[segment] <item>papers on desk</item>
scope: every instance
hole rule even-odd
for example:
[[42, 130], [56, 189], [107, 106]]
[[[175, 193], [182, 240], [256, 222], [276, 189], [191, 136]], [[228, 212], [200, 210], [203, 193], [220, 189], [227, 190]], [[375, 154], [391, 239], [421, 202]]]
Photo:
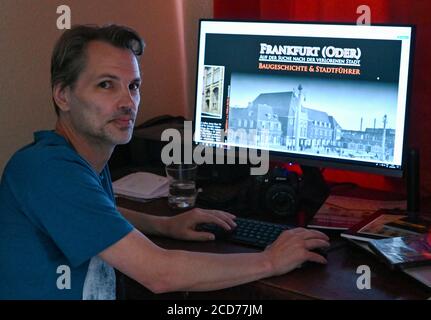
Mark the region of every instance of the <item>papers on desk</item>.
[[420, 266], [416, 267], [406, 268], [402, 270], [403, 272], [417, 280], [428, 287], [429, 288], [431, 288], [431, 266]]
[[340, 235], [345, 238], [350, 239], [366, 242], [369, 242], [375, 239], [380, 239], [396, 237], [409, 235], [410, 234], [403, 231], [397, 231], [390, 229], [385, 225], [388, 223], [402, 218], [406, 215], [399, 214], [395, 214], [389, 211], [385, 210], [379, 210], [367, 217], [347, 230], [342, 232]]
[[146, 172], [137, 172], [128, 175], [113, 182], [113, 187], [115, 195], [133, 199], [136, 200], [148, 200], [168, 196], [169, 188], [169, 183], [167, 178], [165, 177]]
[[[418, 266], [412, 267], [400, 268], [400, 271], [406, 274], [429, 288], [431, 288], [431, 265], [425, 265], [423, 266]], [[376, 255], [376, 253], [369, 247], [367, 242], [360, 241], [349, 239], [350, 242], [364, 249], [369, 253]]]
[[355, 198], [332, 195], [327, 198], [325, 202], [314, 216], [307, 227], [326, 229], [347, 230], [373, 214], [377, 211], [383, 209], [387, 209], [391, 210], [396, 209], [406, 209], [406, 201], [392, 201], [372, 200]]

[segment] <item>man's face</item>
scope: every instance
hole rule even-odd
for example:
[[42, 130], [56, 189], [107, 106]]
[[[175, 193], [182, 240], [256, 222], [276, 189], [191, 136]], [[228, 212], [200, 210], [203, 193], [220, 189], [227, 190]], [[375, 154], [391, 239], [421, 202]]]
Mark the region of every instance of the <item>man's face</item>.
[[93, 143], [109, 145], [125, 144], [130, 141], [140, 100], [139, 88], [141, 83], [139, 66], [135, 57], [130, 50], [118, 48], [102, 41], [93, 41], [88, 44], [86, 52], [86, 64], [84, 68], [70, 93], [69, 113], [73, 129], [81, 136]]

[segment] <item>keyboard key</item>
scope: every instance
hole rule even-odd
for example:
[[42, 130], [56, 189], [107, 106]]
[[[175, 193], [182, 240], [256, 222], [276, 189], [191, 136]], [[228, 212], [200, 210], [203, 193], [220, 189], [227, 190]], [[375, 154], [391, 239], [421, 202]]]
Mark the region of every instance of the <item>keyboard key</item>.
[[261, 221], [243, 218], [238, 218], [234, 221], [237, 223], [237, 227], [224, 239], [231, 242], [236, 242], [249, 245], [260, 248], [264, 248], [274, 242], [281, 232], [290, 228], [286, 225], [270, 223]]

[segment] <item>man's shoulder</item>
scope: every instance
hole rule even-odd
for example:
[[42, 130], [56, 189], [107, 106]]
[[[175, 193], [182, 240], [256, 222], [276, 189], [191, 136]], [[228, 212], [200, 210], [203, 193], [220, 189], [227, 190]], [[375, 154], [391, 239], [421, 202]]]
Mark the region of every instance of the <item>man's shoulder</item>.
[[30, 175], [36, 174], [41, 171], [47, 173], [55, 171], [57, 169], [62, 170], [66, 170], [75, 166], [88, 167], [87, 163], [79, 156], [77, 152], [70, 147], [64, 144], [46, 144], [38, 142], [34, 142], [23, 147], [14, 154], [9, 161], [4, 171], [9, 174], [13, 174], [17, 172], [26, 173]]
[[16, 152], [12, 157], [10, 161], [11, 163], [15, 163], [29, 165], [40, 165], [50, 161], [73, 160], [79, 160], [78, 154], [73, 150], [66, 146], [62, 145], [41, 145], [37, 143], [33, 143], [24, 147]]

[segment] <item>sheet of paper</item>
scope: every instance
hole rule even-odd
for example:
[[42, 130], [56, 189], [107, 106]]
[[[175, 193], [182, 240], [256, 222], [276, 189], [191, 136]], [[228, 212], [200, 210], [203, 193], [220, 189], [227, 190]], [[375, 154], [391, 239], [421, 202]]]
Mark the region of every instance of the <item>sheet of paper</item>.
[[132, 198], [143, 199], [152, 199], [167, 196], [169, 191], [169, 183], [167, 178], [165, 177], [146, 172], [137, 172], [128, 175], [113, 182], [113, 187], [115, 195], [121, 195]]

